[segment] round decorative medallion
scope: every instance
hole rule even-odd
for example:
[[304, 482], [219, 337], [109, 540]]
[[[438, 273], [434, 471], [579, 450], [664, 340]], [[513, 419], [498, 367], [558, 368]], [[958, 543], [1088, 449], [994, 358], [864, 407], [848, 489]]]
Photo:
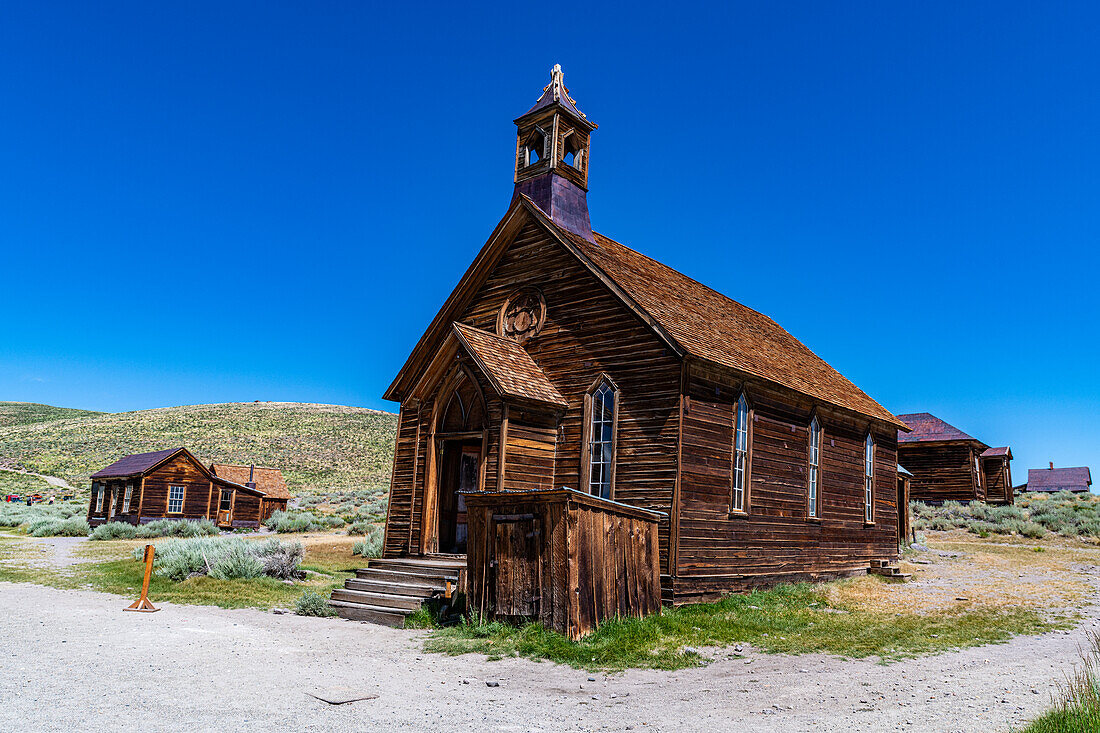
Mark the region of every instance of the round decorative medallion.
[[520, 343], [537, 335], [543, 326], [546, 315], [546, 301], [540, 290], [534, 287], [527, 286], [514, 291], [502, 306], [497, 318], [497, 332], [500, 336], [512, 339]]

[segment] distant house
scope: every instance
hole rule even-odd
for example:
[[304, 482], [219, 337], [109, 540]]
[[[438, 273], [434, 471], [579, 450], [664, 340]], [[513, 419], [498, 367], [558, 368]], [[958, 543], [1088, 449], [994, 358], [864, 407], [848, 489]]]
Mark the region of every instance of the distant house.
[[197, 520], [207, 518], [226, 528], [256, 527], [260, 525], [265, 494], [262, 490], [216, 475], [184, 447], [126, 456], [91, 476], [92, 484], [87, 521], [93, 526], [112, 521], [119, 521], [137, 525], [161, 519]]
[[976, 500], [996, 504], [1012, 504], [1014, 495], [1010, 467], [1012, 456], [1010, 447], [992, 447], [929, 413], [917, 413], [897, 416], [912, 428], [912, 432], [898, 434], [898, 461], [912, 473], [910, 499], [936, 503], [948, 500], [966, 502]]
[[285, 511], [291, 496], [284, 478], [280, 470], [275, 468], [233, 464], [211, 464], [210, 469], [216, 476], [246, 487], [256, 489], [264, 493], [261, 500], [260, 517], [261, 523], [267, 519], [276, 511]]
[[1086, 467], [1077, 467], [1055, 468], [1052, 461], [1047, 469], [1028, 469], [1028, 483], [1023, 487], [1023, 491], [1054, 492], [1062, 491], [1081, 492], [1088, 492], [1092, 483], [1090, 469]]

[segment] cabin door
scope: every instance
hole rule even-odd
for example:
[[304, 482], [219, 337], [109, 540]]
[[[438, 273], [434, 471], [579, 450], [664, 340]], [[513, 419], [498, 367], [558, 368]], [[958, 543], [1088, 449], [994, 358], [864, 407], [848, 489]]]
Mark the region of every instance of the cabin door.
[[226, 489], [222, 489], [220, 495], [217, 522], [219, 526], [229, 526], [232, 522], [232, 504], [233, 494], [232, 490]]
[[443, 442], [439, 492], [438, 549], [440, 553], [465, 554], [467, 549], [467, 516], [464, 498], [459, 492], [480, 490], [479, 483], [481, 456], [481, 440], [451, 441]]

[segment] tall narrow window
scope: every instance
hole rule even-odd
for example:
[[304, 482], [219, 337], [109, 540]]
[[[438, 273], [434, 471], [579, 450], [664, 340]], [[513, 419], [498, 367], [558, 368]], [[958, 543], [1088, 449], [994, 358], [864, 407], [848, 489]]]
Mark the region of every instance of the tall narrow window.
[[981, 476], [980, 463], [979, 459], [976, 455], [974, 461], [976, 479], [977, 485], [980, 490], [981, 487]]
[[815, 519], [818, 515], [819, 474], [821, 439], [821, 428], [818, 420], [815, 415], [810, 423], [809, 452], [809, 473], [808, 496], [808, 516]]
[[101, 513], [103, 508], [103, 497], [104, 491], [102, 487], [98, 485], [94, 487], [95, 499], [95, 513]]
[[732, 510], [739, 512], [745, 511], [745, 494], [748, 463], [749, 427], [749, 408], [745, 396], [741, 395], [738, 401], [736, 415], [734, 442], [733, 484], [731, 506]]
[[588, 444], [588, 493], [609, 499], [611, 495], [612, 477], [614, 455], [616, 395], [614, 387], [608, 380], [603, 379], [589, 397]]
[[865, 441], [865, 473], [864, 477], [865, 491], [865, 523], [872, 523], [874, 519], [874, 509], [873, 505], [874, 497], [874, 454], [875, 444], [872, 435], [868, 434]]
[[133, 487], [132, 483], [128, 483], [125, 488], [123, 498], [122, 513], [128, 513], [130, 509]]
[[170, 488], [167, 512], [177, 514], [182, 513], [184, 500], [184, 486], [171, 486]]
[[224, 512], [230, 512], [232, 505], [233, 491], [229, 489], [222, 489], [220, 494], [219, 511]]

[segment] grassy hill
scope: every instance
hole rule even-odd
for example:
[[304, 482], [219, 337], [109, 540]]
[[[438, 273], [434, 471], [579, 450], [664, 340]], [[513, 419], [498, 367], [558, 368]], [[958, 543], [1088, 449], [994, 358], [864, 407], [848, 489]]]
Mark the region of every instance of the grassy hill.
[[77, 409], [56, 407], [42, 404], [18, 402], [0, 402], [0, 428], [71, 418], [98, 416], [106, 413]]
[[[51, 408], [60, 418], [0, 426], [0, 464], [63, 478], [86, 492], [91, 474], [127, 454], [184, 446], [205, 463], [218, 462], [253, 463], [281, 468], [294, 494], [332, 495], [338, 499], [357, 493], [361, 499], [379, 499], [388, 489], [397, 416], [390, 413], [352, 407], [314, 404], [261, 402], [187, 406], [109, 414]], [[86, 416], [67, 416], [72, 411]]]

